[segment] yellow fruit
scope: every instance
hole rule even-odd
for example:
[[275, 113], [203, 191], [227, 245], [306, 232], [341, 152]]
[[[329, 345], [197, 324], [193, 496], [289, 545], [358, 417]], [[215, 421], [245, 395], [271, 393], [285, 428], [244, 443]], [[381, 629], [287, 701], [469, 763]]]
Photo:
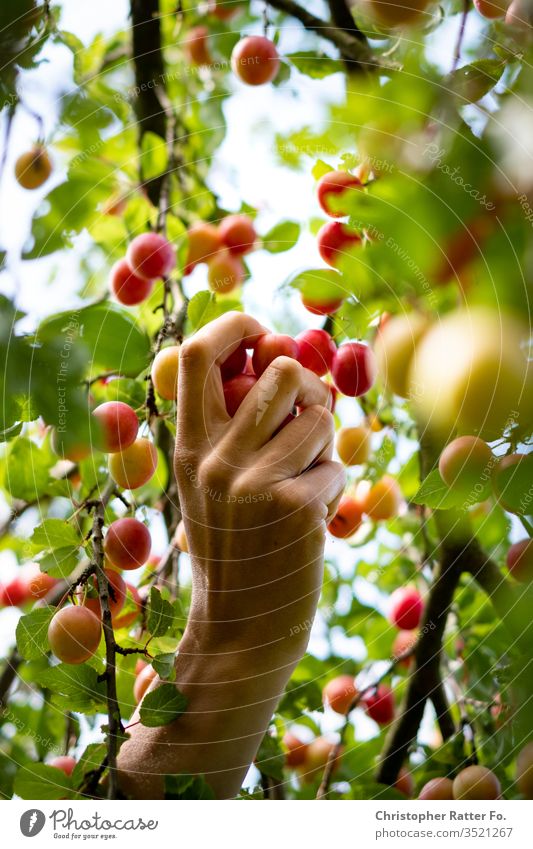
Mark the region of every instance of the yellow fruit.
[[179, 357], [180, 347], [176, 345], [163, 348], [158, 352], [153, 362], [151, 372], [151, 376], [154, 387], [159, 396], [164, 399], [175, 401], [177, 396], [177, 384], [179, 365]]
[[362, 500], [362, 507], [363, 511], [367, 516], [375, 521], [391, 519], [397, 515], [401, 501], [401, 490], [396, 480], [389, 475], [385, 475], [370, 488]]
[[456, 428], [491, 440], [502, 434], [506, 425], [516, 421], [528, 421], [532, 410], [531, 394], [527, 393], [527, 362], [520, 345], [526, 331], [519, 322], [487, 308], [476, 308], [454, 312], [430, 329], [418, 345], [416, 358], [410, 370], [410, 395], [423, 425], [447, 437]]
[[15, 165], [15, 176], [19, 184], [25, 189], [32, 190], [40, 187], [50, 176], [52, 169], [52, 164], [48, 154], [42, 145], [35, 145], [31, 150], [20, 155], [17, 159]]
[[428, 318], [418, 313], [413, 313], [406, 315], [398, 316], [388, 319], [383, 328], [377, 334], [374, 350], [376, 356], [379, 374], [388, 390], [401, 397], [407, 398], [409, 393], [409, 372], [413, 362], [418, 344], [429, 327]]
[[367, 427], [344, 427], [338, 431], [336, 439], [336, 446], [339, 457], [344, 464], [349, 466], [363, 464], [367, 462], [370, 454], [370, 442], [371, 434]]

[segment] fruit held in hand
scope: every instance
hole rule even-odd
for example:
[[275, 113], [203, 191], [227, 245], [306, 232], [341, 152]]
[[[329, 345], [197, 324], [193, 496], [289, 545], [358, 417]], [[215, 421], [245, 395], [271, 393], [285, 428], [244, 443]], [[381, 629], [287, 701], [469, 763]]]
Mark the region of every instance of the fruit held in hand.
[[56, 612], [51, 620], [48, 630], [48, 641], [52, 652], [60, 661], [70, 664], [80, 664], [89, 659], [96, 651], [99, 645], [101, 634], [101, 620], [90, 610], [84, 606], [67, 606]]
[[33, 190], [38, 188], [46, 182], [50, 175], [52, 170], [52, 164], [49, 155], [43, 146], [39, 145], [35, 145], [32, 149], [20, 155], [15, 162], [15, 177], [20, 186], [29, 190]]
[[392, 623], [401, 630], [406, 630], [410, 631], [415, 629], [419, 626], [423, 611], [423, 603], [421, 595], [415, 587], [400, 587], [393, 592], [390, 602], [390, 618]]
[[137, 569], [148, 561], [151, 549], [151, 535], [146, 525], [134, 518], [126, 517], [114, 521], [109, 527], [104, 540], [104, 551], [110, 563], [116, 568], [127, 570]]
[[344, 715], [348, 712], [357, 694], [353, 676], [347, 675], [342, 675], [333, 679], [326, 684], [322, 693], [324, 705], [328, 706], [337, 713]]
[[233, 417], [242, 402], [248, 393], [253, 387], [257, 381], [257, 377], [249, 374], [240, 374], [223, 383], [223, 388], [226, 407], [229, 416]]
[[343, 303], [343, 299], [338, 299], [323, 301], [316, 300], [302, 295], [302, 303], [305, 308], [313, 314], [320, 315], [328, 315], [337, 311]]
[[489, 495], [491, 474], [495, 461], [494, 456], [488, 444], [476, 436], [461, 436], [449, 443], [443, 451], [439, 460], [439, 470], [442, 480], [451, 488], [467, 496], [471, 495], [480, 497]]
[[375, 359], [372, 349], [367, 345], [357, 342], [348, 342], [343, 344], [338, 348], [333, 361], [331, 372], [333, 380], [338, 390], [345, 395], [353, 397], [358, 397], [368, 392], [374, 382], [376, 374], [376, 366]]
[[297, 359], [299, 351], [298, 345], [295, 339], [287, 335], [281, 334], [270, 333], [259, 337], [256, 343], [252, 359], [252, 364], [255, 374], [259, 377], [271, 363], [279, 356], [285, 356], [290, 358]]
[[423, 787], [418, 797], [421, 800], [453, 800], [453, 783], [451, 779], [444, 777], [440, 777], [429, 780]]
[[354, 249], [358, 249], [362, 244], [362, 239], [360, 235], [346, 224], [336, 221], [330, 221], [323, 225], [317, 235], [318, 248], [320, 255], [325, 262], [334, 268], [341, 268], [347, 259], [354, 254]]
[[319, 181], [317, 187], [318, 202], [325, 213], [334, 218], [340, 218], [350, 214], [350, 196], [353, 191], [359, 191], [362, 187], [361, 180], [356, 176], [344, 171], [330, 171], [323, 176]]
[[213, 62], [209, 49], [209, 29], [205, 26], [200, 25], [191, 28], [186, 35], [184, 41], [184, 51], [190, 64], [196, 66], [209, 65]]
[[336, 441], [336, 447], [339, 457], [344, 464], [348, 466], [365, 464], [368, 460], [370, 455], [371, 441], [371, 434], [368, 428], [364, 427], [343, 427], [337, 432]]
[[219, 229], [211, 223], [199, 221], [192, 225], [188, 231], [188, 242], [186, 263], [184, 271], [185, 274], [190, 274], [195, 266], [203, 262], [209, 262], [220, 249], [222, 245]]
[[239, 256], [235, 256], [229, 250], [225, 249], [219, 251], [208, 264], [208, 283], [210, 288], [213, 292], [223, 294], [231, 291], [240, 285], [244, 280], [245, 274], [244, 267]]
[[162, 348], [156, 355], [152, 364], [151, 373], [152, 382], [157, 393], [161, 398], [168, 400], [176, 401], [177, 397], [177, 385], [179, 365], [180, 346], [175, 345]]
[[286, 750], [285, 760], [287, 767], [293, 769], [302, 765], [306, 760], [308, 748], [308, 744], [304, 743], [295, 735], [289, 732], [283, 736], [283, 743]]
[[225, 381], [241, 373], [246, 369], [247, 363], [247, 353], [246, 348], [241, 344], [233, 353], [228, 356], [220, 366], [222, 379]]
[[157, 465], [157, 451], [153, 443], [145, 438], [139, 438], [124, 451], [112, 454], [109, 459], [109, 470], [112, 478], [118, 485], [126, 489], [136, 489], [149, 481], [155, 472]]
[[58, 756], [50, 761], [50, 765], [61, 770], [65, 775], [70, 776], [75, 768], [77, 762], [75, 758], [71, 756]]
[[377, 688], [364, 695], [362, 700], [364, 704], [367, 714], [379, 725], [385, 725], [391, 722], [394, 717], [394, 700], [392, 692], [388, 686], [384, 684], [379, 684]]
[[402, 499], [400, 487], [395, 479], [388, 475], [384, 475], [381, 479], [374, 484], [366, 493], [362, 499], [362, 504], [363, 512], [370, 518], [375, 521], [383, 521], [388, 520], [397, 516]]
[[331, 370], [337, 350], [336, 345], [328, 332], [322, 329], [309, 329], [299, 334], [296, 338], [298, 349], [297, 359], [304, 367], [309, 369], [319, 376], [323, 376]]
[[246, 254], [253, 250], [257, 235], [254, 226], [252, 219], [247, 215], [243, 214], [233, 214], [227, 216], [221, 221], [219, 229], [220, 237], [224, 245], [229, 249], [231, 253], [239, 255]]
[[354, 497], [347, 495], [343, 495], [340, 501], [335, 515], [328, 526], [328, 531], [334, 536], [338, 538], [347, 538], [353, 535], [358, 529], [362, 523], [362, 511], [360, 503]]
[[379, 375], [388, 390], [393, 393], [403, 398], [407, 398], [409, 394], [409, 375], [419, 342], [428, 329], [429, 323], [425, 316], [418, 313], [391, 317], [380, 327], [376, 337], [374, 348]]
[[533, 538], [527, 538], [511, 545], [507, 554], [507, 567], [512, 577], [519, 581], [524, 583], [533, 581]]
[[111, 453], [125, 450], [134, 443], [138, 432], [138, 420], [135, 412], [127, 403], [116, 401], [108, 401], [95, 408], [92, 414], [98, 425], [94, 440], [100, 450]]
[[493, 800], [498, 799], [501, 793], [501, 788], [499, 780], [491, 770], [483, 766], [477, 765], [472, 765], [462, 770], [456, 777], [453, 782], [453, 791], [454, 799], [475, 800]]
[[115, 263], [111, 270], [109, 283], [111, 292], [113, 293], [119, 303], [130, 306], [138, 304], [145, 300], [151, 293], [153, 286], [153, 280], [149, 280], [138, 276], [132, 271], [126, 259], [122, 259]]
[[233, 71], [240, 80], [249, 85], [256, 86], [271, 82], [276, 76], [279, 70], [280, 64], [279, 56], [276, 48], [272, 41], [263, 36], [249, 36], [240, 40], [233, 49], [231, 57], [231, 66]]
[[137, 235], [129, 245], [127, 250], [126, 259], [130, 267], [135, 274], [148, 280], [166, 276], [171, 272], [175, 265], [176, 260], [174, 247], [165, 237], [160, 234], [152, 232], [148, 232]]
[[151, 684], [157, 677], [157, 672], [150, 664], [142, 669], [136, 677], [134, 684], [133, 692], [134, 698], [137, 704], [141, 701]]
[[518, 754], [516, 765], [516, 780], [521, 794], [527, 799], [533, 799], [533, 742], [529, 742]]

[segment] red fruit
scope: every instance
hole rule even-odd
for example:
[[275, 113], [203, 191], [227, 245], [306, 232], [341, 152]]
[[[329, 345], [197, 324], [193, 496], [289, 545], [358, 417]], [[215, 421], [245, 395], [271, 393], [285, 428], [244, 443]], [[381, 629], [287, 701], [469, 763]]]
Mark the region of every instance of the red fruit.
[[84, 606], [67, 606], [56, 612], [51, 620], [48, 630], [48, 640], [51, 650], [60, 661], [71, 664], [79, 664], [84, 662], [92, 656], [98, 648], [101, 634], [101, 620], [90, 610]]
[[315, 373], [319, 376], [323, 376], [331, 369], [337, 349], [335, 343], [327, 331], [320, 329], [311, 329], [302, 332], [296, 338], [298, 349], [297, 359], [302, 365]]
[[142, 671], [142, 670], [148, 666], [148, 663], [140, 658], [136, 661], [136, 662], [134, 670], [135, 675], [138, 676]]
[[355, 397], [365, 394], [372, 386], [375, 380], [377, 368], [374, 354], [370, 346], [357, 342], [348, 342], [340, 346], [335, 355], [331, 369], [333, 380], [338, 390], [345, 395]]
[[353, 676], [347, 675], [341, 675], [328, 682], [325, 686], [322, 694], [324, 704], [329, 707], [338, 714], [345, 715], [349, 710], [357, 694]]
[[297, 342], [291, 337], [287, 335], [270, 333], [259, 337], [255, 347], [252, 360], [252, 364], [254, 371], [257, 376], [261, 375], [274, 359], [281, 356], [297, 359], [299, 350]]
[[401, 767], [399, 771], [397, 779], [393, 787], [399, 792], [408, 798], [412, 798], [414, 791], [414, 782], [411, 774], [405, 767]]
[[140, 277], [133, 273], [126, 259], [122, 259], [115, 263], [111, 270], [109, 284], [111, 291], [119, 302], [129, 306], [138, 304], [145, 300], [151, 293], [153, 286], [153, 281]]
[[132, 270], [139, 276], [151, 280], [169, 275], [175, 265], [175, 250], [171, 243], [163, 236], [156, 233], [150, 232], [137, 235], [129, 245], [127, 250], [126, 259]]
[[240, 346], [220, 365], [222, 380], [225, 381], [241, 373], [245, 370], [247, 363], [247, 352], [245, 347]]
[[527, 538], [511, 545], [507, 554], [507, 567], [510, 573], [515, 580], [526, 583], [533, 581], [533, 539]]
[[111, 453], [125, 450], [135, 442], [138, 430], [138, 421], [136, 413], [128, 404], [118, 401], [108, 401], [95, 408], [93, 415], [99, 426], [94, 440], [100, 450]]
[[302, 765], [306, 759], [308, 748], [308, 744], [304, 743], [292, 733], [288, 732], [283, 738], [283, 743], [287, 751], [285, 757], [286, 766], [290, 768], [295, 768]]
[[[392, 648], [392, 654], [393, 658], [397, 658], [401, 656], [406, 652], [412, 650], [416, 644], [418, 636], [416, 632], [409, 630], [401, 630], [395, 637]], [[406, 668], [410, 666], [413, 659], [412, 655], [410, 655], [401, 660], [398, 665]]]
[[245, 374], [240, 374], [225, 382], [223, 386], [226, 408], [229, 416], [233, 417], [243, 400], [256, 383], [258, 378], [253, 375]]
[[[335, 743], [323, 737], [317, 737], [308, 746], [306, 754], [306, 759], [302, 767], [302, 780], [309, 782], [313, 781], [317, 776], [322, 774], [328, 760], [331, 752], [335, 747]], [[334, 761], [334, 771], [338, 766], [341, 758], [340, 753]]]
[[41, 572], [38, 566], [33, 566], [24, 577], [27, 596], [33, 599], [40, 599], [45, 597], [57, 584], [58, 580], [52, 577], [45, 572]]
[[148, 561], [151, 549], [151, 536], [147, 527], [137, 519], [128, 517], [116, 520], [109, 526], [104, 543], [104, 551], [111, 564], [118, 569], [132, 570], [138, 568]]
[[232, 291], [244, 281], [245, 273], [243, 264], [239, 256], [233, 255], [228, 249], [223, 249], [218, 252], [208, 264], [208, 282], [210, 289], [214, 292], [223, 294]]
[[421, 800], [453, 800], [453, 782], [451, 779], [444, 777], [437, 777], [427, 782], [423, 787], [418, 797]]
[[415, 587], [399, 587], [393, 592], [390, 602], [390, 618], [393, 624], [401, 630], [411, 630], [415, 629], [419, 626], [423, 611], [423, 603], [421, 595]]
[[362, 186], [361, 180], [356, 176], [344, 171], [330, 171], [321, 178], [317, 186], [318, 201], [324, 212], [334, 218], [340, 218], [348, 215], [350, 211], [347, 206], [343, 207], [343, 202], [350, 198], [350, 195], [353, 190], [360, 190]]
[[210, 0], [208, 8], [208, 13], [224, 21], [229, 19], [235, 15], [239, 10], [240, 7], [232, 2], [224, 3], [217, 2], [217, 0]]
[[6, 584], [4, 585], [0, 585], [0, 606], [9, 606], [18, 607], [27, 602], [29, 599], [28, 587], [20, 577], [15, 577]]
[[122, 610], [118, 616], [112, 616], [113, 629], [129, 628], [138, 618], [142, 608], [142, 602], [141, 597], [136, 587], [126, 582], [125, 583], [127, 594], [126, 599], [134, 604], [133, 608], [126, 610]]
[[195, 26], [190, 29], [186, 35], [184, 41], [184, 51], [190, 64], [197, 66], [209, 65], [213, 62], [209, 49], [209, 31], [207, 27], [203, 26]]
[[359, 502], [351, 496], [343, 495], [340, 501], [335, 515], [328, 526], [328, 531], [334, 536], [338, 538], [347, 538], [353, 535], [360, 526], [362, 522], [362, 511]]
[[111, 455], [109, 459], [109, 470], [112, 478], [118, 485], [126, 489], [135, 489], [145, 484], [151, 479], [157, 468], [158, 457], [157, 450], [154, 444], [146, 438], [139, 438], [125, 450]]
[[388, 686], [381, 684], [373, 691], [371, 691], [363, 697], [363, 700], [367, 714], [376, 722], [380, 725], [385, 725], [391, 722], [394, 717], [394, 700], [392, 692]]
[[484, 17], [488, 19], [495, 19], [504, 17], [510, 4], [511, 0], [474, 0], [474, 4], [478, 12]]
[[362, 244], [362, 240], [361, 236], [346, 224], [336, 221], [330, 221], [323, 225], [317, 235], [319, 253], [323, 260], [329, 265], [336, 268], [342, 265], [349, 255], [353, 253], [354, 249]]
[[229, 215], [221, 221], [219, 230], [221, 239], [225, 246], [234, 254], [245, 254], [253, 250], [256, 239], [256, 233], [252, 219], [248, 215], [242, 214]]
[[218, 228], [212, 224], [200, 221], [192, 225], [188, 231], [188, 241], [187, 256], [184, 274], [190, 274], [196, 265], [203, 262], [209, 262], [220, 249], [222, 245], [220, 233]]
[[249, 36], [240, 40], [233, 49], [231, 57], [232, 70], [241, 81], [249, 85], [258, 86], [272, 81], [277, 75], [280, 65], [279, 55], [273, 42], [263, 36]]
[[336, 312], [343, 303], [343, 299], [339, 299], [326, 302], [319, 302], [302, 296], [302, 304], [310, 313], [317, 315], [328, 315]]
[[[108, 601], [109, 607], [112, 617], [117, 615], [123, 608], [126, 598], [126, 585], [120, 573], [110, 568], [105, 568], [105, 574], [109, 583], [109, 597]], [[83, 598], [84, 590], [78, 591], [77, 595], [83, 602], [83, 606], [88, 609], [97, 616], [101, 618], [101, 604], [98, 594], [96, 578], [92, 577], [90, 584], [90, 589], [93, 594], [87, 595]]]
[[75, 758], [71, 756], [59, 756], [50, 761], [50, 765], [59, 769], [65, 773], [65, 775], [70, 776], [75, 768], [77, 762]]

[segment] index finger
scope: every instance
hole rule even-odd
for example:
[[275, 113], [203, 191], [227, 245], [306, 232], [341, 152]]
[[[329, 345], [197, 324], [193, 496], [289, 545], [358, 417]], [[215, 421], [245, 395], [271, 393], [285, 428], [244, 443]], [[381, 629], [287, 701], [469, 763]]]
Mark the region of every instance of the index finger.
[[260, 336], [269, 331], [251, 316], [237, 312], [229, 312], [201, 328], [194, 336], [184, 342], [181, 348], [178, 378], [178, 425], [187, 431], [192, 428], [196, 431], [195, 436], [207, 436], [212, 426], [229, 420], [225, 405], [219, 366], [243, 343], [248, 347], [252, 347]]

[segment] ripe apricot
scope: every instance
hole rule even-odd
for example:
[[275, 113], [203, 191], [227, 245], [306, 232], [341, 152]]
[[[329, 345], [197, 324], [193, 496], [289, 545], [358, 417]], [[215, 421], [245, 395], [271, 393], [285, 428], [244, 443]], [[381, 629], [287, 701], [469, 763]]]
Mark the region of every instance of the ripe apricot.
[[301, 299], [304, 307], [313, 314], [318, 315], [329, 315], [334, 313], [339, 309], [343, 302], [343, 299], [336, 299], [325, 301], [316, 300], [302, 295]]
[[324, 705], [328, 706], [337, 713], [344, 715], [347, 713], [357, 695], [357, 690], [355, 685], [353, 676], [347, 675], [341, 675], [329, 681], [325, 686], [322, 693]]
[[109, 470], [112, 478], [118, 485], [126, 489], [136, 489], [149, 481], [155, 472], [157, 465], [157, 450], [153, 443], [146, 438], [139, 438], [125, 450], [111, 455], [109, 459]]
[[[308, 745], [305, 760], [301, 768], [301, 776], [303, 781], [307, 783], [311, 782], [319, 775], [321, 775], [328, 760], [331, 752], [335, 747], [335, 743], [323, 737], [317, 737]], [[334, 770], [338, 768], [342, 756], [339, 754], [334, 763]]]
[[394, 0], [364, 0], [370, 15], [377, 23], [393, 28], [424, 22], [424, 12], [430, 4], [432, 0], [399, 0], [399, 3]]
[[151, 549], [151, 536], [147, 526], [135, 518], [125, 517], [114, 521], [109, 527], [104, 542], [104, 550], [107, 558], [114, 567], [118, 569], [130, 570], [138, 568], [148, 561]]
[[157, 671], [150, 665], [148, 665], [137, 675], [134, 684], [133, 692], [134, 698], [137, 704], [141, 701], [151, 684], [157, 677]]
[[288, 732], [283, 736], [283, 743], [286, 750], [285, 760], [287, 767], [293, 769], [302, 765], [306, 761], [309, 745], [302, 742], [295, 734]]
[[[112, 617], [118, 614], [122, 609], [124, 605], [126, 597], [126, 585], [120, 573], [115, 570], [110, 568], [105, 568], [105, 575], [109, 584], [109, 590], [108, 604]], [[84, 590], [79, 590], [76, 594], [81, 601], [83, 598], [83, 605], [97, 616], [101, 618], [101, 605], [97, 587], [96, 577], [92, 577], [88, 585], [86, 595]]]
[[248, 215], [242, 214], [233, 214], [225, 217], [221, 222], [219, 228], [220, 237], [224, 245], [229, 249], [231, 253], [240, 255], [245, 254], [253, 250], [257, 236], [252, 219]]
[[367, 427], [343, 427], [337, 432], [336, 441], [336, 447], [339, 457], [344, 464], [348, 466], [365, 464], [368, 460], [370, 455], [371, 441], [371, 434]]
[[149, 280], [166, 276], [171, 272], [175, 265], [176, 258], [174, 247], [163, 235], [153, 232], [147, 232], [136, 236], [129, 245], [126, 254], [126, 259], [130, 267], [135, 274]]
[[65, 773], [65, 775], [70, 776], [75, 768], [77, 761], [73, 756], [58, 756], [50, 761], [50, 765], [59, 769]]
[[211, 260], [208, 264], [208, 283], [211, 290], [216, 293], [224, 294], [230, 292], [240, 285], [244, 282], [245, 273], [243, 264], [239, 256], [234, 255], [228, 249], [222, 249]]
[[114, 629], [129, 628], [138, 618], [141, 612], [142, 606], [142, 599], [136, 587], [125, 581], [126, 593], [125, 605], [128, 609], [122, 609], [118, 615], [112, 615], [112, 624]]
[[108, 401], [95, 408], [92, 414], [97, 424], [94, 440], [100, 450], [111, 453], [125, 450], [133, 444], [137, 436], [139, 424], [136, 413], [128, 404], [118, 401]]
[[481, 438], [474, 436], [461, 436], [449, 443], [440, 455], [439, 464], [439, 472], [443, 481], [451, 488], [466, 495], [479, 495], [480, 498], [489, 494], [492, 469], [496, 461], [490, 447]]
[[28, 597], [35, 599], [40, 599], [45, 597], [58, 583], [57, 579], [40, 570], [37, 564], [33, 564], [24, 574], [23, 579], [26, 585]]
[[362, 511], [360, 503], [354, 498], [348, 495], [343, 495], [340, 501], [335, 515], [328, 526], [328, 531], [334, 536], [338, 538], [347, 538], [353, 535], [362, 524]]
[[367, 516], [375, 521], [384, 520], [389, 520], [397, 515], [402, 500], [400, 487], [395, 479], [388, 475], [384, 475], [381, 479], [374, 484], [366, 493], [362, 499], [362, 507], [363, 511]]
[[256, 86], [271, 82], [276, 76], [279, 70], [280, 62], [278, 52], [273, 42], [263, 36], [247, 36], [239, 41], [233, 49], [231, 57], [231, 66], [233, 71], [240, 80], [249, 85]]
[[96, 651], [99, 645], [101, 634], [101, 620], [90, 610], [84, 606], [66, 606], [56, 612], [50, 622], [48, 630], [48, 642], [53, 653], [60, 661], [70, 664], [81, 664], [90, 658]]
[[43, 145], [35, 145], [32, 149], [20, 155], [15, 162], [15, 176], [18, 183], [24, 188], [29, 190], [33, 190], [38, 188], [46, 182], [50, 175], [52, 170], [52, 164], [49, 156]]
[[187, 255], [184, 273], [189, 275], [197, 265], [203, 262], [209, 262], [222, 246], [221, 238], [219, 229], [214, 225], [208, 222], [199, 221], [193, 224], [189, 229], [187, 234], [188, 238]]
[[163, 348], [157, 353], [153, 361], [151, 371], [151, 376], [154, 387], [159, 396], [164, 399], [169, 400], [176, 401], [177, 397], [177, 385], [179, 365], [180, 346], [176, 345], [172, 345]]
[[481, 765], [472, 765], [462, 770], [455, 778], [453, 782], [453, 794], [455, 800], [463, 799], [466, 800], [493, 800], [498, 799], [501, 793], [501, 788], [499, 780], [491, 770]]
[[484, 17], [488, 19], [495, 19], [504, 17], [510, 5], [510, 0], [474, 0], [474, 4], [478, 12]]
[[421, 800], [453, 800], [453, 784], [452, 780], [446, 777], [439, 777], [432, 779], [425, 784], [419, 794], [418, 798]]

